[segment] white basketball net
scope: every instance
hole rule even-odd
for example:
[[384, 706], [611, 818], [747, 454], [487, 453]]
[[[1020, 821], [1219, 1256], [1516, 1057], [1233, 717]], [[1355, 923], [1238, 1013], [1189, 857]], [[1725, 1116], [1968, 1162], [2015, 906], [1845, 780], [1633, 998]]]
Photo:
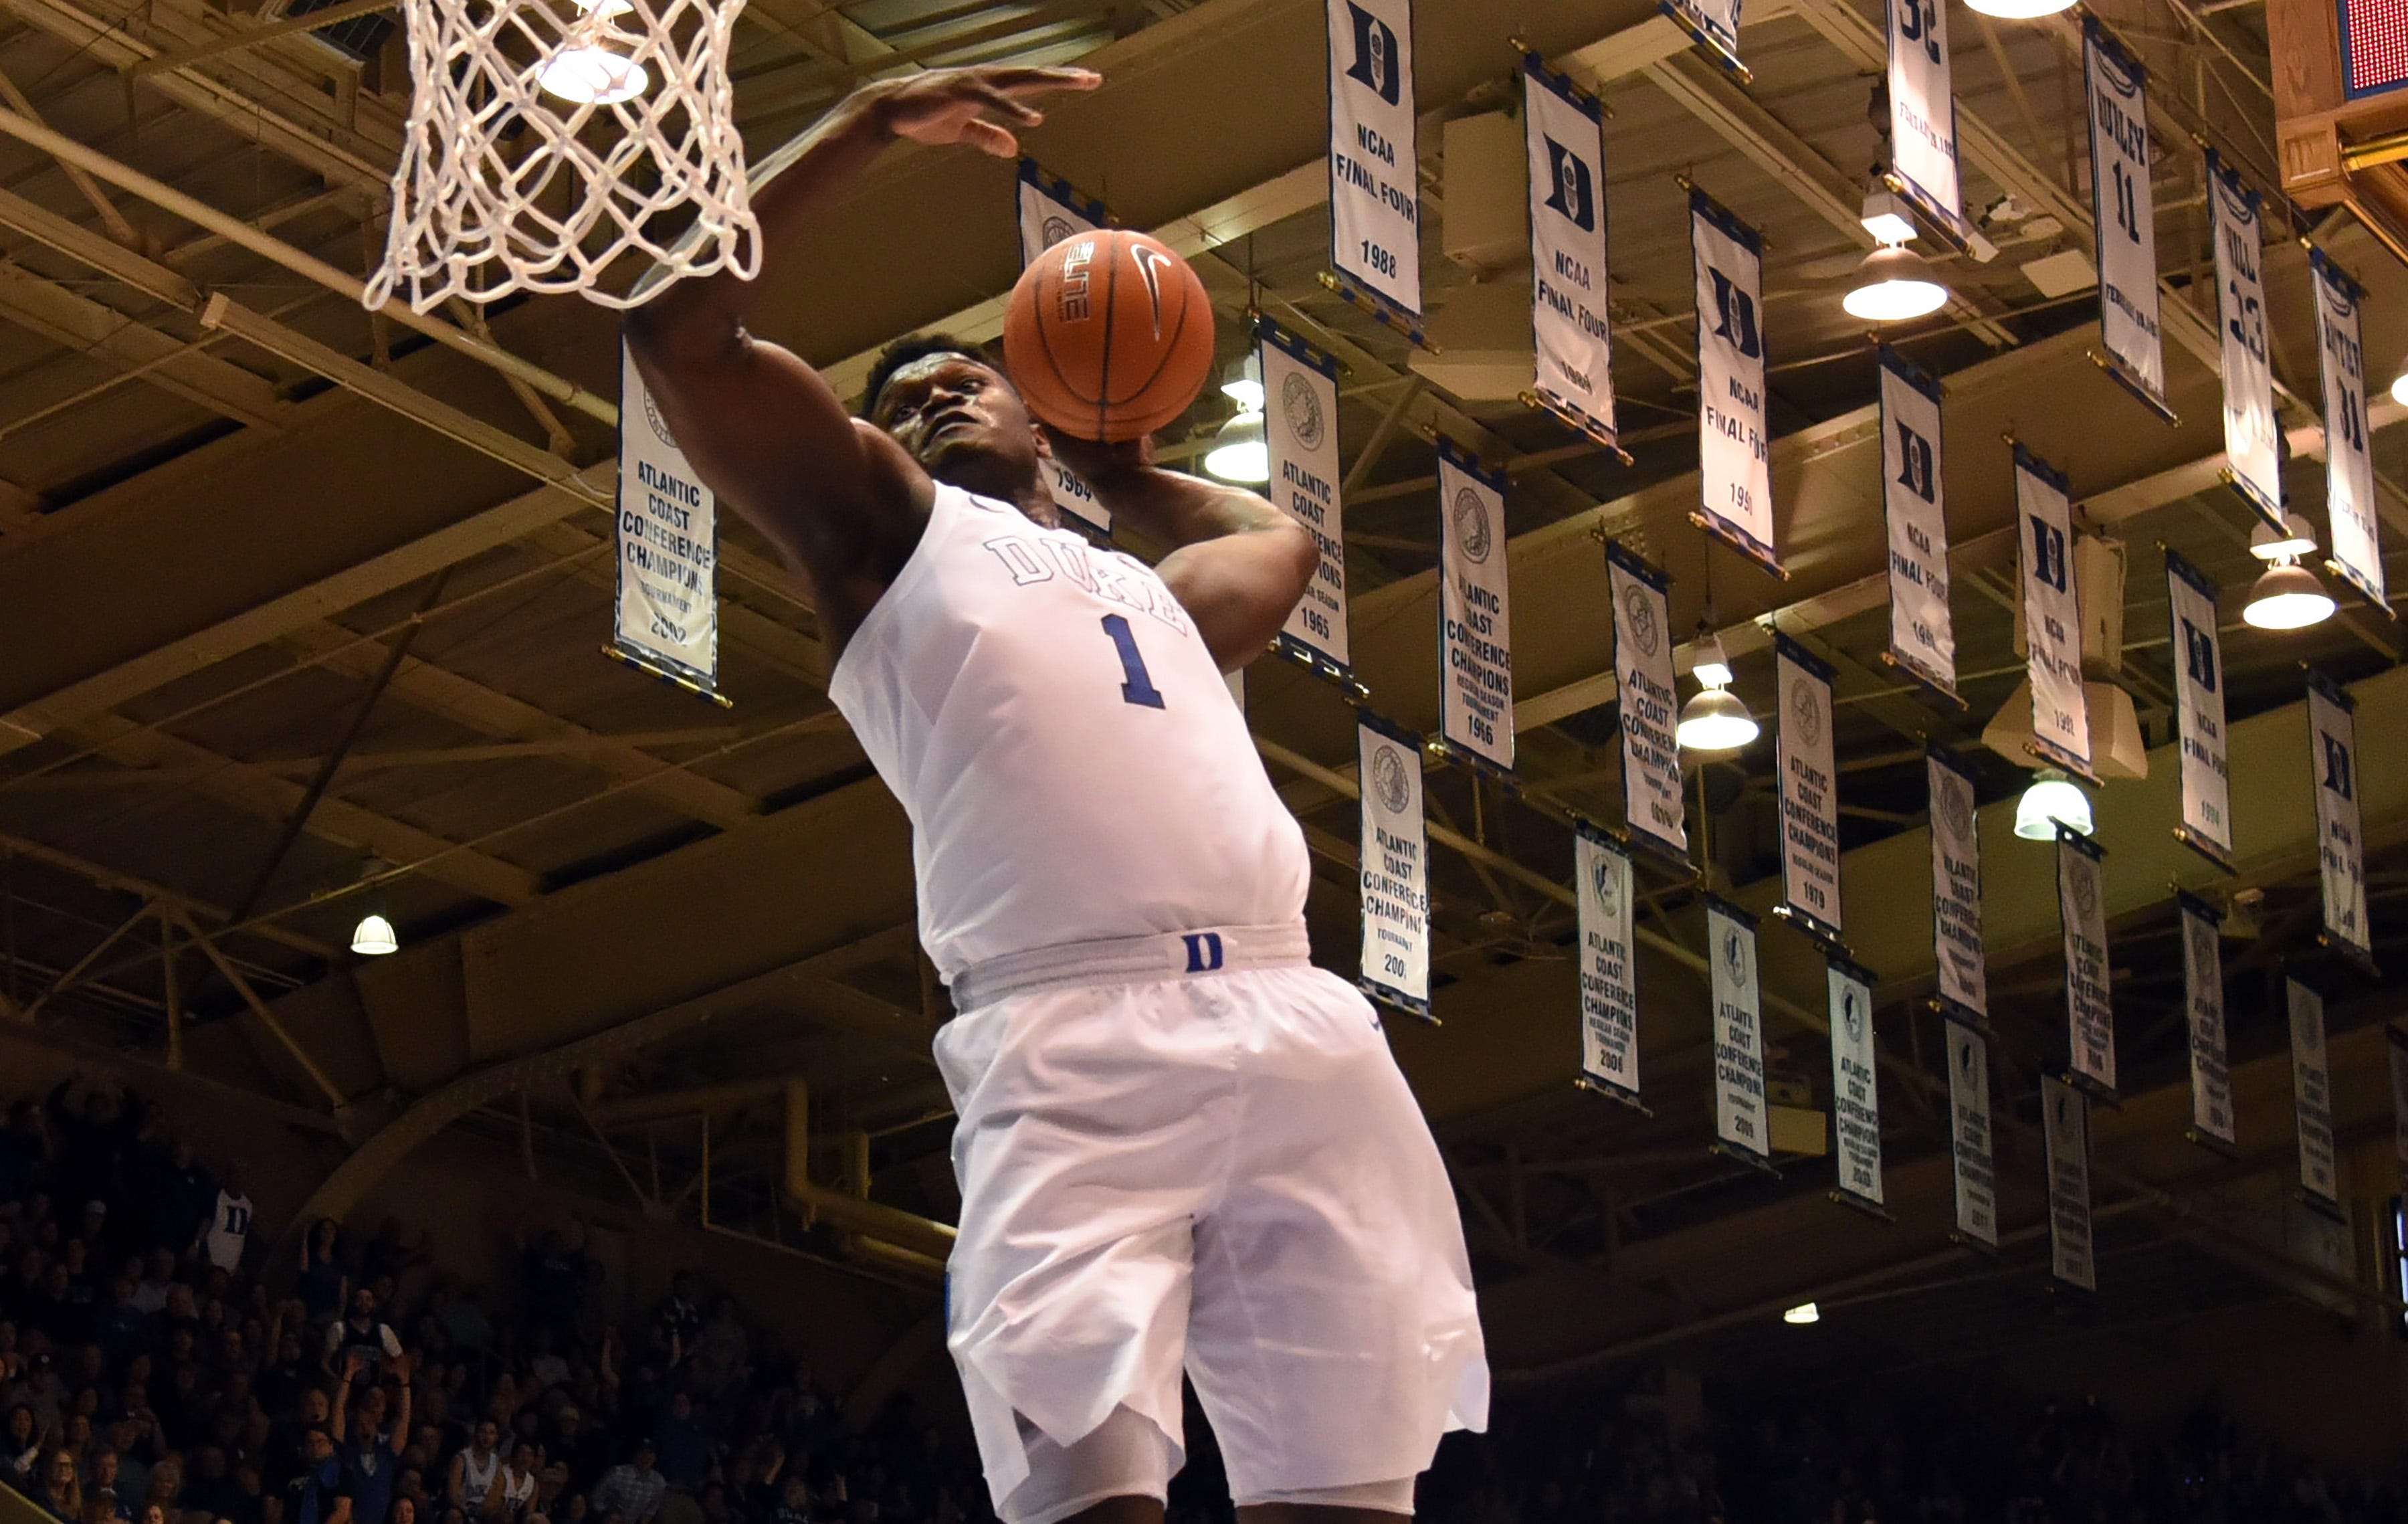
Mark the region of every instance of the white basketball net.
[[[614, 262], [630, 255], [627, 272], [655, 265], [681, 275], [735, 267], [748, 280], [758, 271], [759, 246], [726, 65], [731, 29], [743, 0], [405, 0], [414, 93], [401, 159], [392, 181], [393, 207], [385, 261], [363, 298], [372, 310], [398, 292], [421, 313], [453, 296], [486, 302], [515, 290], [578, 294], [614, 309], [634, 306], [667, 283], [649, 279], [625, 297], [598, 284]], [[663, 216], [691, 207], [692, 221]]]

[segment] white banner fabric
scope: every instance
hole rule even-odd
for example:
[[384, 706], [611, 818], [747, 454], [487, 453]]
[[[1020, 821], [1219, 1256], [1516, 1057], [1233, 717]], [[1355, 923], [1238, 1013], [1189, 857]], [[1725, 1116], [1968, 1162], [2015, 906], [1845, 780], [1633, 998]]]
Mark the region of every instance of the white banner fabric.
[[2211, 147], [2204, 151], [2221, 325], [2220, 362], [2227, 464], [2235, 488], [2262, 519], [2280, 528], [2283, 515], [2280, 427], [2276, 412], [2268, 347], [2261, 198], [2225, 165]]
[[1752, 1161], [1764, 1162], [1770, 1152], [1756, 926], [1751, 916], [1716, 898], [1707, 897], [1707, 913], [1714, 1061], [1715, 1136], [1723, 1146]]
[[2385, 576], [2381, 557], [2372, 470], [2366, 425], [2368, 399], [2358, 311], [2363, 294], [2357, 282], [2318, 250], [2312, 250], [2327, 436], [2328, 482], [2327, 496], [2333, 567], [2376, 608], [2386, 607]]
[[2345, 692], [2312, 672], [2309, 679], [2308, 712], [2316, 802], [2324, 929], [2329, 938], [2368, 963], [2372, 961], [2359, 805], [2355, 793], [2355, 703]]
[[[1101, 204], [1082, 196], [1064, 180], [1046, 172], [1033, 159], [1022, 158], [1017, 181], [1018, 229], [1023, 267], [1032, 264], [1046, 250], [1074, 234], [1091, 232], [1109, 224], [1110, 217]], [[1088, 484], [1058, 461], [1048, 460], [1043, 474], [1048, 490], [1057, 509], [1104, 536], [1111, 533], [1111, 515]]]
[[1827, 965], [1828, 1009], [1832, 1065], [1833, 1139], [1838, 1187], [1843, 1194], [1877, 1207], [1885, 1202], [1877, 1074], [1877, 1058], [1872, 1016], [1872, 982], [1866, 970], [1835, 958]]
[[2091, 743], [2081, 663], [2081, 621], [2070, 554], [2072, 538], [2069, 482], [2062, 476], [2017, 444], [2014, 453], [2018, 510], [2023, 527], [2019, 546], [2029, 680], [2032, 697], [2035, 749], [2045, 758], [2089, 777], [2091, 769]]
[[2114, 375], [2162, 414], [2168, 412], [2159, 309], [2145, 94], [2145, 70], [2086, 17], [2085, 51], [2102, 342]]
[[1784, 911], [1812, 933], [1827, 941], [1838, 941], [1843, 930], [1840, 873], [1841, 858], [1833, 733], [1832, 669], [1787, 638], [1775, 634], [1778, 704], [1776, 787], [1783, 844]]
[[2192, 1130], [2199, 1136], [2231, 1148], [2237, 1144], [2228, 1055], [2219, 921], [2212, 908], [2186, 894], [2177, 894], [2178, 912], [2184, 941], [2184, 971], [2189, 1037], [2189, 1072], [2192, 1101]]
[[1952, 1125], [1951, 1137], [1956, 1234], [1996, 1250], [1999, 1237], [1986, 1040], [1979, 1031], [1952, 1020], [1942, 1022], [1947, 1050]]
[[2170, 550], [2166, 554], [2175, 687], [2181, 812], [2180, 838], [2229, 871], [2232, 854], [2229, 766], [2216, 603], [2219, 589], [2191, 564]]
[[2088, 1099], [2081, 1090], [2060, 1078], [2043, 1075], [2041, 1082], [2046, 1154], [2049, 1172], [2049, 1205], [2052, 1273], [2058, 1279], [2095, 1292], [2096, 1288], [2089, 1170]]
[[1702, 46], [1720, 57], [1728, 67], [1738, 68], [1737, 35], [1741, 7], [1740, 0], [1661, 0], [1660, 8]]
[[1674, 859], [1687, 856], [1684, 794], [1676, 738], [1677, 710], [1666, 582], [1658, 572], [1617, 543], [1608, 541], [1610, 592], [1612, 601], [1627, 830]]
[[2337, 1213], [2341, 1203], [2323, 996], [2294, 976], [2286, 980], [2297, 1135], [2302, 1188], [2313, 1201]]
[[[1956, 693], [1956, 651], [1949, 597], [1951, 582], [1942, 477], [1942, 399], [1938, 382], [1885, 345], [1879, 351], [1883, 446], [1883, 496], [1887, 534], [1891, 656], [1901, 668], [1948, 696]], [[1920, 5], [1924, 0], [1898, 0], [1900, 5]]]
[[1313, 535], [1321, 554], [1319, 568], [1282, 630], [1281, 645], [1333, 676], [1351, 676], [1351, 654], [1342, 522], [1335, 362], [1265, 321], [1257, 326], [1259, 366], [1266, 395], [1265, 426], [1271, 500]]
[[1700, 192], [1691, 192], [1691, 217], [1698, 357], [1699, 369], [1700, 511], [1704, 526], [1767, 568], [1777, 568], [1770, 464], [1765, 350], [1761, 326], [1761, 239], [1756, 232]]
[[2059, 826], [2058, 830], [2058, 881], [2069, 1026], [2070, 1066], [2073, 1073], [2111, 1096], [2116, 1086], [2116, 1063], [2110, 996], [2110, 970], [2103, 896], [2103, 873], [2100, 849]]
[[618, 483], [615, 520], [616, 582], [613, 649], [635, 664], [717, 697], [717, 631], [715, 582], [718, 548], [714, 496], [680, 450], [623, 341]]
[[1891, 169], [1905, 181], [1909, 197], [1961, 238], [1964, 229], [1945, 0], [1888, 0], [1887, 90], [1891, 124]]
[[1628, 854], [1595, 830], [1584, 827], [1576, 835], [1576, 877], [1582, 1021], [1582, 1074], [1587, 1085], [1635, 1103], [1640, 1094], [1636, 1028], [1638, 1014], [1633, 939], [1634, 869]]
[[1504, 475], [1485, 468], [1442, 437], [1438, 448], [1440, 545], [1440, 734], [1446, 743], [1510, 772], [1515, 755]]
[[1328, 144], [1333, 269], [1344, 280], [1417, 323], [1422, 309], [1418, 206], [1418, 166], [1411, 0], [1326, 0], [1328, 81]]
[[1943, 1008], [1977, 1022], [1986, 1021], [1986, 961], [1983, 936], [1980, 852], [1974, 785], [1969, 775], [1932, 752], [1927, 758], [1931, 838], [1936, 995]]
[[1567, 79], [1551, 73], [1535, 53], [1525, 62], [1526, 139], [1528, 161], [1536, 395], [1542, 405], [1575, 428], [1607, 445], [1615, 443], [1616, 428], [1610, 334], [1605, 163], [1599, 103]]
[[1429, 1014], [1427, 861], [1420, 746], [1413, 740], [1374, 725], [1367, 716], [1358, 726], [1360, 805], [1361, 983], [1375, 997], [1418, 1015]]

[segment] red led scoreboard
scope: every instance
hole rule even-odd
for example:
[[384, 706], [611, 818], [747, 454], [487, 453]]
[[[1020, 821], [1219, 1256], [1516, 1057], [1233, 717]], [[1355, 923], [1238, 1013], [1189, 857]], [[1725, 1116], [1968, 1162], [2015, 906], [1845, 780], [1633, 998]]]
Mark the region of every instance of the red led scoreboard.
[[2408, 246], [2408, 0], [2267, 0], [2265, 14], [2272, 59], [2283, 188], [2296, 202], [2312, 207], [2346, 204], [2396, 251]]
[[2340, 41], [2344, 94], [2352, 100], [2360, 99], [2408, 84], [2408, 0], [2339, 0]]

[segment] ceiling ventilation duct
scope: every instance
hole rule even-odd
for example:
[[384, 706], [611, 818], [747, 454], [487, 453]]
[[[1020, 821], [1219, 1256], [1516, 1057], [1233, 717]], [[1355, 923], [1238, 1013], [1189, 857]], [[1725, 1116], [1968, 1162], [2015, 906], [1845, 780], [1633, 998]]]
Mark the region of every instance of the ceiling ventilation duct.
[[[2123, 542], [2097, 536], [2077, 536], [2071, 558], [2081, 611], [2081, 649], [2085, 672], [2111, 674], [2122, 671], [2128, 550]], [[2139, 779], [2147, 776], [2147, 749], [2131, 696], [2112, 682], [2086, 681], [2085, 686], [2094, 770], [2103, 779]], [[2041, 765], [2029, 747], [2034, 734], [2029, 679], [2021, 682], [1982, 732], [1984, 744], [2027, 769]], [[2015, 607], [2014, 648], [2019, 656], [2028, 655], [2024, 613], [2020, 598]]]
[[1409, 362], [1411, 368], [1451, 395], [1466, 401], [1511, 402], [1532, 389], [1535, 382], [1534, 337], [1526, 280], [1507, 280], [1459, 287], [1449, 293], [1426, 322], [1431, 349], [1415, 351]]

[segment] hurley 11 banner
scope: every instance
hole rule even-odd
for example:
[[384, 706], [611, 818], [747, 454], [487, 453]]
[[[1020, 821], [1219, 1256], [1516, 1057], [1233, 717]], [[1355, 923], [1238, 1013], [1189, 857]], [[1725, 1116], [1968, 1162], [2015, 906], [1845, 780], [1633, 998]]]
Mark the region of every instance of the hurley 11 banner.
[[1918, 208], [1962, 242], [1965, 230], [1959, 178], [1952, 69], [1945, 0], [1889, 0], [1887, 88], [1890, 121], [1891, 174]]
[[2317, 249], [2310, 252], [2315, 295], [2325, 410], [2328, 467], [2327, 495], [2333, 568], [2377, 609], [2388, 611], [2377, 525], [2372, 469], [2366, 426], [2368, 403], [2359, 315], [2363, 293], [2357, 281]]
[[2084, 29], [2098, 270], [2104, 363], [2109, 372], [2164, 418], [2173, 419], [2167, 402], [2156, 258], [2144, 68], [2100, 28], [2094, 18], [2086, 17]]
[[2087, 1096], [2073, 1085], [2053, 1075], [2043, 1075], [2041, 1084], [2049, 1185], [2048, 1196], [2052, 1273], [2059, 1280], [2088, 1290], [2096, 1291], [2088, 1132], [2089, 1104]]
[[2103, 849], [2060, 824], [2057, 827], [2059, 899], [2062, 923], [2071, 1076], [2100, 1094], [2112, 1097], [2116, 1087], [2116, 1064], [2110, 997], [2110, 969], [2103, 889]]
[[[1019, 242], [1024, 268], [1055, 244], [1077, 234], [1092, 232], [1110, 225], [1110, 215], [1102, 203], [1077, 191], [1067, 181], [1046, 171], [1033, 160], [1025, 157], [1018, 162], [1017, 198]], [[1111, 534], [1111, 515], [1085, 482], [1058, 461], [1048, 458], [1042, 474], [1056, 508], [1102, 536]]]
[[[1914, 678], [1953, 699], [1956, 696], [1956, 654], [1950, 601], [1950, 573], [1942, 482], [1942, 392], [1939, 382], [1886, 344], [1879, 350], [1883, 430], [1884, 506], [1887, 531], [1890, 605], [1889, 654], [1893, 662]], [[1920, 5], [1923, 0], [1899, 0], [1901, 5]]]
[[2228, 1056], [2220, 941], [2221, 915], [2212, 906], [2191, 895], [2177, 890], [2178, 915], [2184, 940], [2184, 973], [2189, 1033], [2189, 1071], [2192, 1103], [2190, 1140], [2229, 1152], [2237, 1146]]
[[1701, 192], [1692, 188], [1690, 196], [1699, 408], [1701, 526], [1778, 575], [1780, 570], [1774, 541], [1765, 352], [1761, 324], [1762, 245], [1758, 233]]
[[1844, 1201], [1878, 1212], [1884, 1204], [1883, 1169], [1872, 1004], [1873, 978], [1867, 970], [1842, 958], [1832, 957], [1827, 967], [1829, 1034], [1832, 1064], [1832, 1113], [1837, 1189]]
[[1541, 405], [1572, 427], [1610, 448], [1617, 442], [1609, 325], [1609, 280], [1601, 104], [1566, 77], [1551, 72], [1534, 52], [1525, 59], [1526, 140], [1528, 162], [1536, 395]]
[[1715, 1133], [1719, 1149], [1747, 1162], [1768, 1165], [1770, 1151], [1756, 923], [1745, 912], [1713, 896], [1706, 897], [1714, 1070]]
[[1418, 164], [1411, 0], [1326, 0], [1328, 154], [1333, 268], [1343, 288], [1367, 299], [1377, 313], [1418, 338], [1422, 308], [1418, 209]]
[[1412, 1014], [1428, 1017], [1429, 903], [1420, 741], [1358, 711], [1360, 823], [1359, 866], [1362, 922], [1359, 976], [1363, 987], [1377, 999]]
[[1952, 1020], [1942, 1022], [1948, 1061], [1956, 1234], [1964, 1241], [1996, 1250], [1999, 1237], [1986, 1038], [1978, 1030]]
[[2341, 1206], [2323, 995], [2294, 975], [2286, 979], [2300, 1183], [2309, 1203], [2330, 1215], [2339, 1216]]
[[1675, 730], [1677, 714], [1666, 578], [1649, 564], [1616, 542], [1607, 542], [1610, 591], [1612, 603], [1627, 827], [1633, 840], [1679, 863], [1687, 861], [1684, 795]]
[[613, 636], [608, 654], [724, 705], [730, 703], [717, 690], [716, 570], [718, 549], [714, 496], [679, 449], [624, 342], [615, 525], [616, 586]]
[[2231, 871], [2232, 846], [2225, 701], [2221, 687], [2220, 644], [2216, 611], [2218, 586], [2187, 561], [2170, 549], [2166, 554], [2172, 662], [2177, 697], [2175, 709], [2182, 817], [2174, 835], [2225, 871]]
[[1341, 683], [1352, 683], [1346, 575], [1340, 495], [1340, 467], [1337, 425], [1337, 367], [1335, 360], [1265, 318], [1256, 326], [1258, 362], [1265, 393], [1265, 429], [1269, 476], [1268, 491], [1273, 502], [1312, 534], [1320, 549], [1320, 566], [1278, 638], [1282, 651]]
[[1637, 1005], [1633, 940], [1633, 865], [1627, 852], [1584, 821], [1576, 834], [1577, 913], [1582, 1022], [1582, 1083], [1588, 1087], [1636, 1106], [1640, 1092], [1636, 1038]]
[[2014, 448], [2017, 507], [2022, 528], [2019, 549], [2029, 681], [2034, 722], [2033, 748], [2041, 757], [2088, 778], [2092, 776], [2090, 733], [2081, 664], [2081, 623], [2070, 554], [2072, 538], [2070, 484], [2065, 477], [2017, 443]]
[[1973, 780], [1961, 765], [1935, 750], [1926, 755], [1929, 802], [1936, 983], [1934, 1000], [1942, 1013], [1977, 1025], [1986, 1024], [1986, 962], [1983, 937], [1980, 850]]
[[2214, 148], [2205, 149], [2206, 177], [2222, 333], [2219, 346], [2228, 479], [2246, 503], [2265, 521], [2279, 529], [2283, 521], [2280, 430], [2274, 401], [2267, 339], [2260, 196], [2222, 162]]
[[2315, 793], [2323, 916], [2323, 939], [2371, 970], [2372, 966], [2359, 805], [2355, 793], [2355, 699], [2344, 690], [2313, 670], [2308, 673], [2308, 715]]
[[1510, 773], [1515, 755], [1504, 472], [1488, 468], [1443, 436], [1438, 442], [1440, 559], [1440, 737], [1448, 748]]
[[1783, 841], [1784, 898], [1779, 913], [1819, 940], [1836, 943], [1842, 935], [1838, 803], [1833, 737], [1832, 668], [1790, 638], [1775, 632], [1778, 704], [1776, 790]]

